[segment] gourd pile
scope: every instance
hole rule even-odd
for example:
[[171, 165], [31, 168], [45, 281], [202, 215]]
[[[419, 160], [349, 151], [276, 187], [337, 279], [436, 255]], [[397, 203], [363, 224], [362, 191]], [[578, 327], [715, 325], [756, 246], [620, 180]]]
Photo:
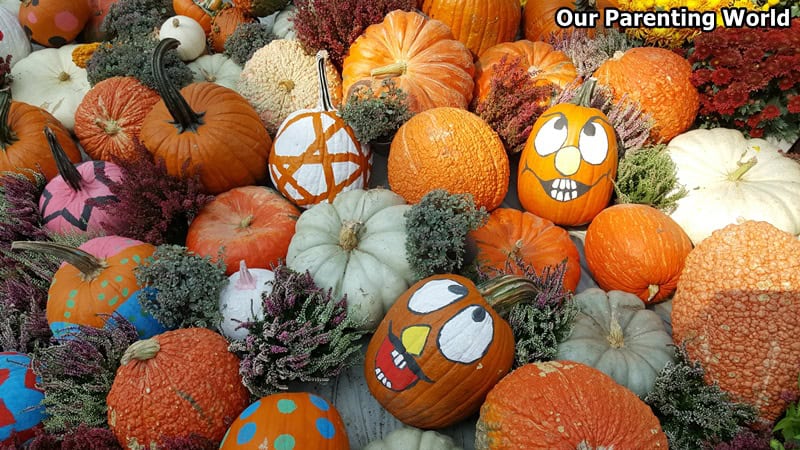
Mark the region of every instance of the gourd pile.
[[0, 449], [649, 449], [779, 449], [800, 447], [800, 135], [800, 7], [792, 0], [689, 1], [717, 14], [723, 6], [789, 12], [790, 27], [699, 30], [682, 29], [558, 28], [554, 13], [563, 6], [585, 13], [612, 8], [647, 11], [688, 6], [687, 2], [614, 0], [231, 0], [2, 0], [0, 13]]

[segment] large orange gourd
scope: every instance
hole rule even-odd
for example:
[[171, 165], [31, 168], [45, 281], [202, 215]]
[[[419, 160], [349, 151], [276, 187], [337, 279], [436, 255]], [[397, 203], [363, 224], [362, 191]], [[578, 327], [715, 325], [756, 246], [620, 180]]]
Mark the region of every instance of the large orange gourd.
[[616, 0], [531, 0], [526, 2], [523, 12], [523, 31], [525, 39], [533, 41], [541, 40], [546, 41], [554, 34], [565, 33], [571, 33], [577, 28], [573, 26], [565, 28], [560, 27], [556, 22], [556, 14], [559, 9], [566, 8], [580, 12], [601, 12], [596, 27], [584, 28], [592, 37], [597, 31], [605, 28], [603, 21], [603, 10], [607, 8], [619, 8]]
[[521, 9], [518, 0], [424, 0], [421, 10], [431, 18], [442, 21], [450, 27], [455, 38], [464, 43], [475, 56], [479, 58], [486, 49], [498, 43], [512, 41], [515, 37], [519, 28], [521, 17]]

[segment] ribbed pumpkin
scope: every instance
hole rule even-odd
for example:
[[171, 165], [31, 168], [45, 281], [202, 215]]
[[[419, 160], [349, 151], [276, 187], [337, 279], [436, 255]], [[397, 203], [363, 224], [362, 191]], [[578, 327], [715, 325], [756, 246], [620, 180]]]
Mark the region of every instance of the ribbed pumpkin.
[[160, 41], [153, 54], [153, 70], [159, 92], [162, 98], [145, 117], [140, 133], [141, 140], [147, 149], [157, 157], [165, 160], [168, 173], [181, 177], [184, 166], [188, 162], [190, 171], [199, 169], [202, 185], [212, 194], [224, 192], [235, 187], [255, 184], [266, 178], [266, 162], [272, 140], [254, 110], [243, 97], [232, 90], [216, 84], [207, 82], [193, 83], [179, 91], [174, 87], [166, 76], [163, 61], [164, 53], [179, 46], [179, 40], [167, 38]]
[[485, 50], [501, 42], [508, 42], [514, 40], [520, 25], [521, 15], [521, 10], [518, 0], [424, 0], [421, 10], [432, 19], [441, 21], [450, 27], [455, 38], [466, 45], [476, 58], [482, 55]]
[[408, 94], [410, 110], [416, 113], [436, 107], [448, 107], [466, 108], [472, 98], [474, 67], [472, 54], [463, 43], [455, 39], [449, 27], [441, 21], [428, 19], [420, 13], [395, 10], [386, 15], [381, 23], [371, 25], [350, 47], [343, 63], [342, 76], [343, 90], [346, 99], [352, 86], [360, 82], [370, 84], [378, 93], [383, 79], [392, 78], [397, 86]]
[[145, 340], [136, 341], [125, 352], [107, 398], [109, 426], [122, 446], [127, 446], [133, 442], [148, 448], [164, 438], [187, 437], [193, 434], [217, 442], [222, 440], [228, 427], [249, 404], [249, 393], [242, 383], [239, 373], [239, 359], [228, 351], [228, 343], [224, 337], [206, 328], [189, 328], [169, 331]]
[[112, 77], [99, 82], [91, 88], [83, 98], [76, 111], [74, 131], [82, 147], [92, 159], [110, 161], [114, 156], [128, 161], [134, 154], [134, 143], [138, 137], [145, 117], [160, 99], [157, 92], [145, 86], [134, 77]]
[[235, 30], [240, 25], [244, 23], [251, 23], [257, 20], [245, 10], [241, 8], [228, 5], [215, 13], [212, 19], [209, 35], [208, 34], [209, 47], [219, 54], [225, 50], [224, 45], [228, 38]]
[[688, 256], [672, 302], [673, 340], [677, 343], [685, 343], [690, 357], [703, 365], [707, 382], [716, 382], [736, 400], [749, 403], [758, 408], [763, 425], [770, 425], [788, 407], [788, 397], [783, 392], [797, 393], [798, 368], [800, 364], [800, 341], [796, 338], [800, 332], [800, 239], [765, 222], [746, 221], [740, 224], [732, 224], [714, 232], [696, 246]]
[[19, 22], [30, 36], [32, 41], [46, 47], [60, 47], [74, 40], [88, 21], [90, 16], [90, 9], [88, 0], [23, 0], [19, 10]]
[[[0, 54], [4, 58], [10, 57], [10, 61], [6, 60], [12, 67], [20, 60], [28, 56], [32, 50], [32, 46], [29, 37], [23, 29], [18, 18], [18, 14], [7, 8], [8, 4], [3, 4], [0, 13], [0, 30], [2, 30], [3, 35], [0, 41]], [[14, 0], [18, 8], [20, 3]]]
[[521, 274], [521, 270], [514, 264], [519, 259], [532, 267], [540, 276], [545, 267], [557, 265], [566, 259], [566, 269], [563, 284], [566, 289], [573, 291], [577, 288], [581, 276], [580, 255], [566, 230], [555, 225], [550, 221], [520, 210], [509, 208], [496, 208], [490, 215], [488, 220], [484, 226], [470, 233], [470, 237], [475, 241], [477, 252], [475, 258], [480, 267], [501, 270], [511, 268], [513, 273]]
[[387, 165], [389, 184], [392, 190], [405, 198], [408, 203], [416, 203], [428, 192], [435, 189], [444, 189], [452, 193], [470, 193], [476, 204], [491, 210], [499, 206], [507, 194], [510, 172], [509, 160], [501, 140], [486, 122], [467, 110], [451, 107], [439, 107], [416, 114], [397, 131], [391, 145]]
[[605, 290], [619, 290], [632, 293], [648, 304], [664, 300], [671, 296], [677, 285], [687, 256], [692, 249], [692, 244], [688, 236], [680, 226], [666, 214], [648, 205], [630, 204], [618, 204], [604, 209], [592, 221], [587, 228], [584, 245], [585, 259], [595, 281]]
[[212, 17], [214, 13], [220, 9], [225, 3], [221, 0], [173, 0], [172, 5], [176, 14], [186, 16], [191, 18], [198, 22], [204, 30], [207, 35], [210, 34]]
[[541, 40], [546, 42], [552, 34], [564, 33], [570, 33], [576, 29], [575, 27], [561, 28], [555, 21], [557, 11], [562, 8], [566, 8], [581, 12], [600, 11], [600, 16], [595, 27], [583, 28], [592, 36], [600, 29], [606, 28], [603, 22], [605, 8], [619, 8], [615, 0], [532, 0], [525, 3], [522, 16], [523, 22], [523, 32], [525, 39], [533, 41]]
[[695, 121], [699, 108], [699, 94], [691, 81], [692, 71], [691, 65], [685, 58], [670, 50], [654, 47], [635, 47], [624, 52], [618, 51], [592, 74], [599, 84], [611, 88], [616, 101], [620, 101], [623, 95], [639, 104], [643, 112], [651, 116], [654, 125], [650, 133], [649, 142], [667, 142], [679, 134], [689, 129]]

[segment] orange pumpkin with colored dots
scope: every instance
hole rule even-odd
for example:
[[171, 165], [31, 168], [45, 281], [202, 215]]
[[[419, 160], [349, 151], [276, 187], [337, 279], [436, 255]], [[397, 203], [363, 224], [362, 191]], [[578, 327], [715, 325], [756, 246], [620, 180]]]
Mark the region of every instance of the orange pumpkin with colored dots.
[[530, 135], [522, 152], [518, 170], [518, 194], [521, 205], [525, 210], [563, 226], [576, 226], [590, 222], [610, 201], [618, 165], [618, 146], [616, 133], [608, 117], [600, 110], [588, 106], [596, 80], [590, 78], [581, 87], [573, 103], [560, 103], [546, 110], [533, 125]]
[[227, 432], [220, 446], [220, 450], [257, 450], [265, 448], [280, 450], [304, 449], [325, 450], [350, 450], [349, 441], [344, 423], [337, 410], [326, 400], [316, 395], [303, 392], [286, 392], [266, 396], [255, 402], [245, 409], [233, 423]]
[[33, 42], [46, 47], [60, 47], [74, 41], [89, 20], [91, 13], [89, 2], [85, 0], [24, 0], [20, 6], [18, 16], [20, 23]]

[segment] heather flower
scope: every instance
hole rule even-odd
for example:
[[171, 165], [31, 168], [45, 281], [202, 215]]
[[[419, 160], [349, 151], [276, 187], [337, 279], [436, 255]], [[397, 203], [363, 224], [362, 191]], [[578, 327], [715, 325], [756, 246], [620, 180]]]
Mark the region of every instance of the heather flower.
[[771, 450], [769, 433], [763, 432], [757, 432], [745, 429], [739, 432], [734, 438], [727, 442], [723, 442], [716, 445], [712, 450]]
[[633, 47], [640, 46], [641, 42], [631, 38], [612, 28], [598, 31], [591, 37], [585, 29], [577, 29], [571, 33], [553, 33], [550, 37], [550, 42], [556, 50], [564, 52], [572, 61], [575, 66], [580, 77], [585, 78], [590, 76], [607, 60], [613, 57], [616, 52], [624, 52]]
[[28, 450], [122, 450], [113, 432], [107, 428], [103, 427], [99, 427], [93, 428], [85, 424], [81, 424], [76, 428], [62, 435], [54, 434], [39, 434], [30, 441], [25, 448]]

